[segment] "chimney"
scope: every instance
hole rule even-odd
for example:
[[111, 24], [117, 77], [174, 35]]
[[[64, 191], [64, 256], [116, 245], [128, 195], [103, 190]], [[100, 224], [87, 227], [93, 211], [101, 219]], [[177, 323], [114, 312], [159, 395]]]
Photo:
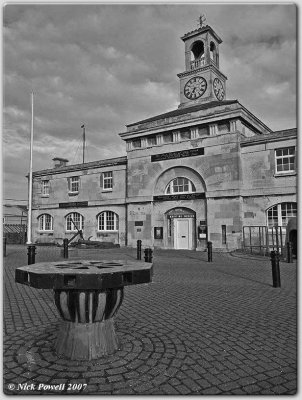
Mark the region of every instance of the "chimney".
[[55, 157], [54, 159], [53, 157], [54, 164], [54, 168], [58, 168], [65, 167], [67, 164], [69, 160], [63, 158]]

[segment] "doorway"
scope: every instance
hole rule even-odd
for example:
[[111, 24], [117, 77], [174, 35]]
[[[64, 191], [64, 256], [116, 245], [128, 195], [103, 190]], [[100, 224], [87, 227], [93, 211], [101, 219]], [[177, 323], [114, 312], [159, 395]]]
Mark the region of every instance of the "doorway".
[[174, 221], [174, 243], [175, 249], [192, 249], [192, 218], [175, 218]]

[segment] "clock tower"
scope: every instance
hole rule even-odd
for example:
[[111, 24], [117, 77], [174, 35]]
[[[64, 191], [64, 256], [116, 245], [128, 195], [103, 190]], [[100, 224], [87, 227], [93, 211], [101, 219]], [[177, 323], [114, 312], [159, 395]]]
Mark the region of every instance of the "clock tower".
[[226, 77], [219, 69], [219, 45], [223, 42], [220, 38], [210, 26], [202, 26], [202, 20], [200, 17], [200, 27], [197, 29], [186, 34], [181, 38], [185, 44], [185, 71], [177, 75], [180, 79], [180, 103], [179, 108], [190, 106], [213, 101], [223, 101], [226, 97]]

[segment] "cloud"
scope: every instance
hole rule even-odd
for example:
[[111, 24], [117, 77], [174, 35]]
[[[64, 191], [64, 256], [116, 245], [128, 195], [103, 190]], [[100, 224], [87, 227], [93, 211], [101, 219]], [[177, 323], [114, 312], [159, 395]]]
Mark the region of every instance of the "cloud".
[[42, 169], [51, 167], [53, 156], [61, 156], [80, 163], [81, 125], [85, 122], [89, 160], [125, 155], [125, 146], [118, 133], [125, 131], [125, 125], [177, 108], [179, 101], [179, 81], [176, 74], [184, 71], [184, 45], [179, 37], [197, 27], [197, 17], [202, 13], [206, 14], [207, 21], [224, 40], [220, 48], [221, 71], [228, 76], [227, 87], [228, 98], [237, 98], [257, 116], [274, 129], [292, 128], [295, 124], [296, 79], [296, 40], [296, 5], [268, 4], [259, 5], [229, 4], [183, 4], [7, 4], [4, 8], [3, 48], [4, 118], [3, 148], [5, 155], [6, 191], [14, 196], [22, 195], [28, 189], [22, 177], [28, 169], [28, 156], [31, 112], [30, 93], [34, 89], [35, 131], [34, 169]]

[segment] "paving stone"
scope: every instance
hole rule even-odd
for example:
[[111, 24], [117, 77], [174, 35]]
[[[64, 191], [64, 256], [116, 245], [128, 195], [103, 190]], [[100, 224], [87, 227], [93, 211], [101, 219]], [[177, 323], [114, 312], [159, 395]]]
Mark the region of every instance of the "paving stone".
[[[95, 361], [76, 362], [57, 358], [53, 348], [59, 316], [53, 302], [53, 296], [51, 290], [37, 290], [14, 283], [14, 273], [16, 266], [27, 265], [26, 246], [16, 245], [12, 254], [5, 258], [4, 326], [6, 330], [4, 357], [4, 369], [9, 371], [3, 377], [29, 381], [24, 376], [47, 381], [69, 381], [76, 377], [76, 382], [82, 381], [89, 384], [85, 394], [180, 394], [293, 394], [297, 392], [296, 342], [296, 267], [285, 263], [280, 264], [283, 280], [282, 292], [270, 288], [271, 278], [267, 272], [268, 258], [240, 258], [227, 254], [219, 254], [209, 268], [206, 254], [202, 252], [168, 251], [155, 250], [155, 269], [154, 284], [126, 287], [124, 301], [115, 319], [117, 332], [121, 344], [120, 349], [114, 355]], [[135, 249], [121, 248], [114, 252], [105, 250], [100, 253], [85, 252], [85, 257], [107, 257], [112, 260], [116, 255], [134, 260], [136, 256]], [[47, 249], [39, 246], [39, 258], [47, 260], [62, 259], [57, 248]], [[33, 354], [36, 364], [28, 363], [26, 352]]]

